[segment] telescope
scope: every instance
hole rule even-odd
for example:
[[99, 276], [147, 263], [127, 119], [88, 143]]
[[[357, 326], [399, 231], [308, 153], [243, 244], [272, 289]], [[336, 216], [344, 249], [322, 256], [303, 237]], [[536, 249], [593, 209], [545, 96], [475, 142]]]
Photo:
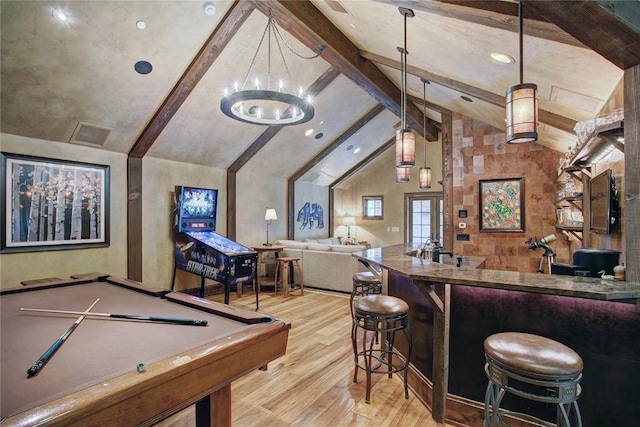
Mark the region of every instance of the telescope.
[[539, 247], [543, 247], [544, 248], [548, 246], [548, 244], [556, 240], [556, 236], [553, 234], [551, 234], [533, 242], [529, 244], [529, 249], [533, 250]]

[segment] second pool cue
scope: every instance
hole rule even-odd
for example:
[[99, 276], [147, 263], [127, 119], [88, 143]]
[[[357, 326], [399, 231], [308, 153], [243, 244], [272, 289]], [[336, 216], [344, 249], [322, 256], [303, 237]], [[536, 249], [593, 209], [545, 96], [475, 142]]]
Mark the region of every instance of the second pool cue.
[[[134, 320], [149, 321], [180, 324], [184, 325], [205, 326], [209, 323], [205, 320], [180, 318], [163, 317], [139, 315], [117, 314], [93, 312], [91, 313], [86, 313], [86, 316], [95, 317], [106, 317], [110, 318]], [[82, 314], [82, 312], [62, 310], [43, 309], [21, 308], [22, 311], [44, 312], [48, 313], [69, 314]]]
[[40, 371], [47, 362], [61, 346], [69, 336], [76, 328], [94, 306], [99, 302], [100, 298], [99, 298], [84, 312], [78, 312], [83, 314], [68, 328], [66, 332], [61, 335], [43, 354], [27, 371], [28, 377], [33, 377]]

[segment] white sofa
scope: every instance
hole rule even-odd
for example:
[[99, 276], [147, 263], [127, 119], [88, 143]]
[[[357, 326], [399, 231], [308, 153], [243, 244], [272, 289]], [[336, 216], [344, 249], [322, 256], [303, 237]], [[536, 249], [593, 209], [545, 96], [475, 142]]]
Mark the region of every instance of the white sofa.
[[[338, 243], [338, 239], [317, 239], [317, 243], [313, 241], [279, 240], [274, 243], [285, 247], [282, 256], [300, 258], [305, 287], [311, 287], [348, 293], [352, 293], [352, 276], [357, 273], [368, 270], [350, 254], [366, 249], [366, 246], [352, 245], [342, 245]], [[294, 268], [295, 280], [298, 281], [297, 273]]]

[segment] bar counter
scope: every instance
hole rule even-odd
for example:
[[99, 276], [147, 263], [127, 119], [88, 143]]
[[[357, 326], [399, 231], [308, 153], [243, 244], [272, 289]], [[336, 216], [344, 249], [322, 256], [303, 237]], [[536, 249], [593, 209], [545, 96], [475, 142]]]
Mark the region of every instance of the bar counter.
[[[352, 255], [365, 264], [381, 267], [388, 294], [402, 298], [409, 304], [413, 351], [411, 360], [410, 383], [417, 396], [431, 409], [433, 420], [471, 426], [482, 425], [484, 392], [487, 382], [484, 372], [483, 340], [494, 332], [515, 331], [537, 334], [562, 342], [577, 351], [584, 360], [583, 392], [579, 400], [584, 426], [635, 425], [640, 415], [640, 349], [640, 284], [590, 278], [506, 271], [484, 270], [484, 257], [463, 257], [459, 268], [457, 256], [441, 255], [439, 263], [415, 257], [416, 248], [406, 245], [395, 245], [389, 247], [369, 249]], [[506, 397], [504, 404], [507, 408], [551, 419], [556, 410], [546, 405]], [[514, 420], [512, 426], [525, 425]], [[397, 345], [403, 353], [404, 342]]]

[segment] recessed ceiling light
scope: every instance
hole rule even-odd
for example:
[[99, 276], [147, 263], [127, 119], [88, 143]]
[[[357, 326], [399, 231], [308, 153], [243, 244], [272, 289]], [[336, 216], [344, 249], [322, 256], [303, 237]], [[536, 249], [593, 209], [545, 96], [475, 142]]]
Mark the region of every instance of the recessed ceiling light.
[[510, 64], [515, 63], [515, 59], [509, 55], [504, 53], [492, 52], [490, 55], [493, 60], [500, 63], [506, 64]]
[[460, 98], [465, 101], [469, 102], [473, 102], [474, 101], [470, 98], [466, 96], [462, 95]]
[[314, 129], [310, 129], [306, 130], [304, 134], [306, 135], [304, 136], [308, 136], [307, 137], [312, 135], [314, 131]]
[[216, 7], [215, 6], [212, 2], [209, 1], [204, 3], [203, 8], [206, 15], [211, 16], [215, 15], [216, 11]]
[[362, 148], [358, 147], [354, 149], [353, 152], [355, 154], [357, 154], [361, 149]]
[[355, 24], [351, 23], [349, 23], [349, 26], [354, 29], [355, 29], [357, 28]]
[[146, 24], [145, 21], [140, 20], [136, 22], [136, 27], [141, 30], [142, 30], [146, 28]]
[[65, 21], [67, 20], [67, 16], [59, 9], [55, 9], [52, 11], [52, 15], [57, 19], [64, 22]]

